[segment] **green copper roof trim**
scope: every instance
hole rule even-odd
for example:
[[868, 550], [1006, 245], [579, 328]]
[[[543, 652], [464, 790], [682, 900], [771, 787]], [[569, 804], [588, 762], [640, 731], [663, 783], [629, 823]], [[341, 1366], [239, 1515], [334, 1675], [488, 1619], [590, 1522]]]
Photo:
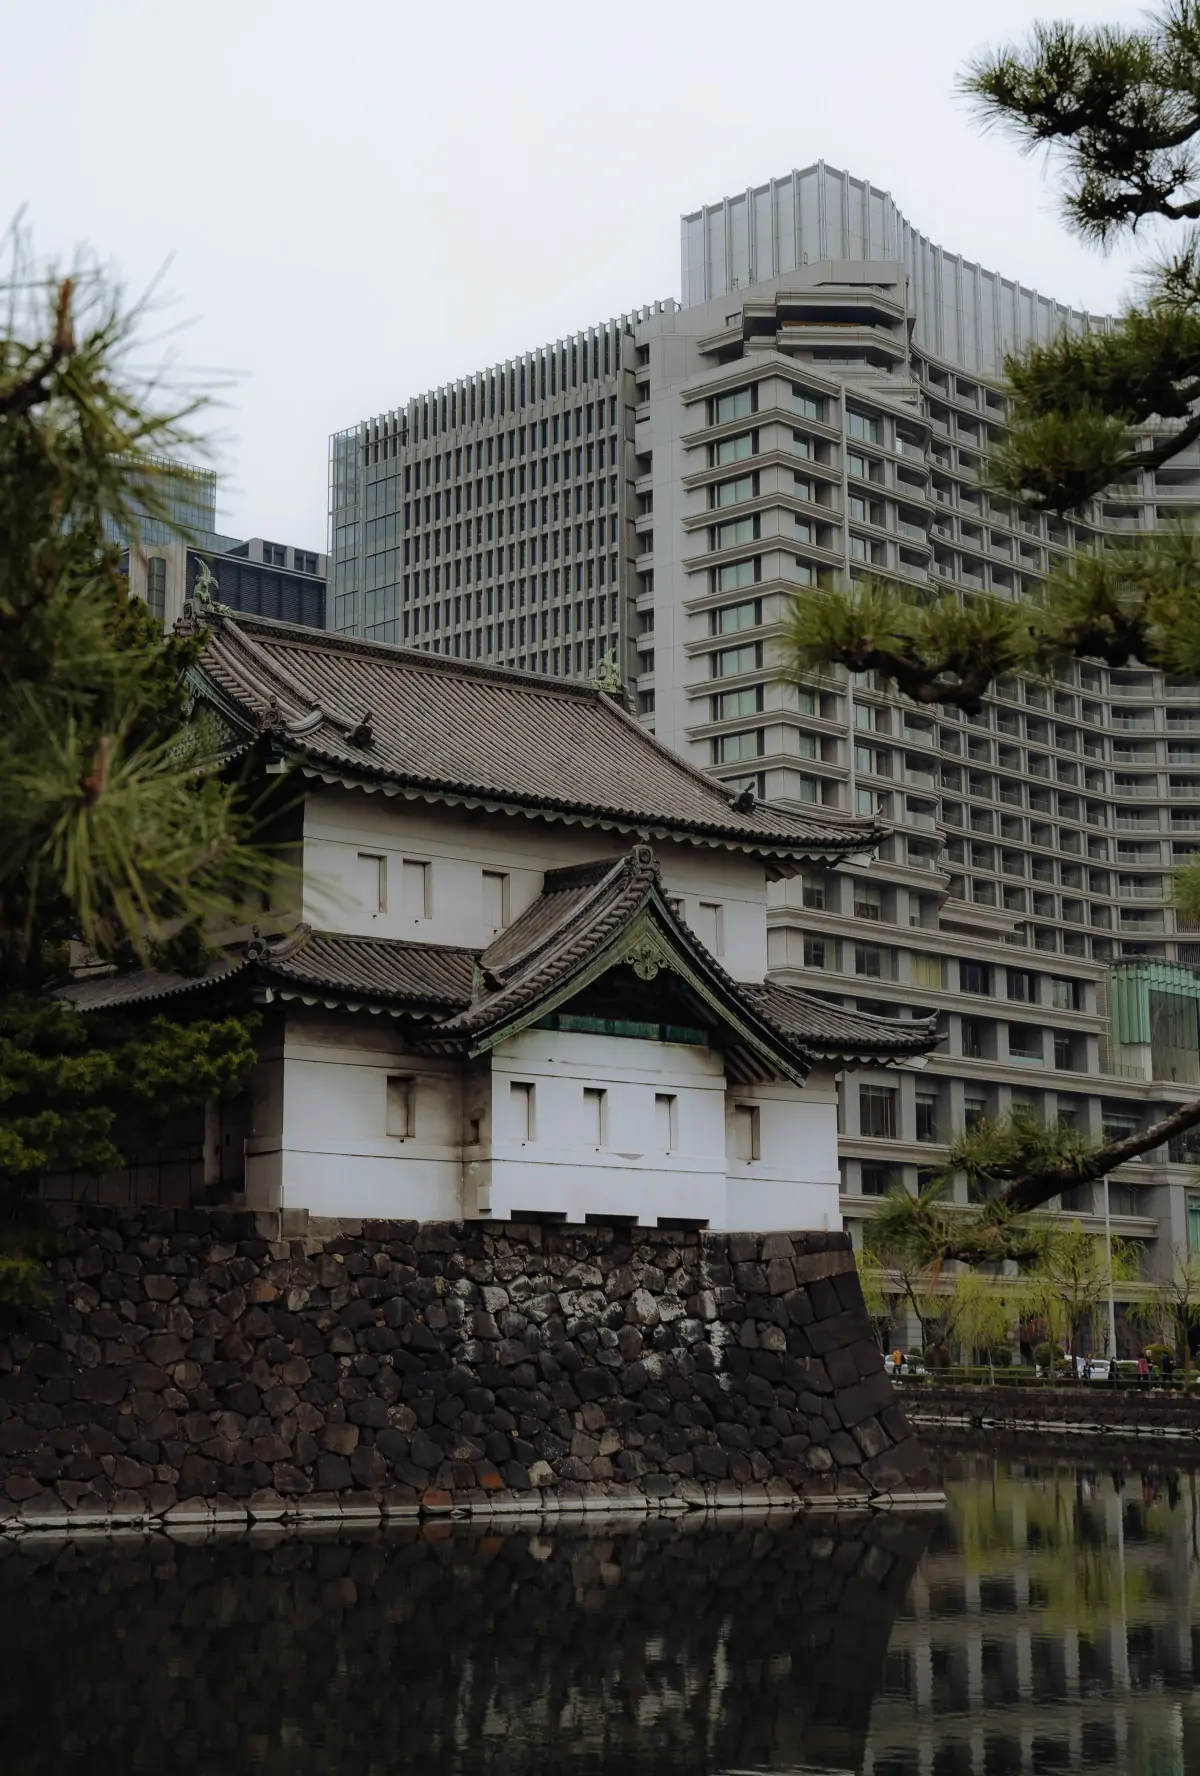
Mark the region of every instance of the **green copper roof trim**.
[[1152, 1041], [1150, 997], [1154, 993], [1200, 1002], [1200, 977], [1183, 965], [1156, 960], [1120, 964], [1110, 970], [1109, 1007], [1113, 1040], [1120, 1045], [1148, 1044]]
[[650, 981], [663, 969], [676, 973], [738, 1038], [776, 1073], [803, 1086], [812, 1062], [798, 1062], [771, 1032], [761, 1029], [707, 977], [707, 971], [690, 959], [666, 922], [672, 918], [653, 890], [626, 928], [600, 952], [564, 982], [526, 1009], [472, 1044], [467, 1052], [473, 1057], [481, 1056], [563, 1006], [583, 989], [615, 967], [628, 963], [642, 980]]

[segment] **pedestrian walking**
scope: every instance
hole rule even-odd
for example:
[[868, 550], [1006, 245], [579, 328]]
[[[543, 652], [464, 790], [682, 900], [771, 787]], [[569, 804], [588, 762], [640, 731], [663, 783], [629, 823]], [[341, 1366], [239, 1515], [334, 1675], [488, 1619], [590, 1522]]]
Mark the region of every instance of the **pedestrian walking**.
[[1137, 1357], [1137, 1370], [1139, 1385], [1149, 1388], [1151, 1373], [1149, 1362], [1143, 1350]]

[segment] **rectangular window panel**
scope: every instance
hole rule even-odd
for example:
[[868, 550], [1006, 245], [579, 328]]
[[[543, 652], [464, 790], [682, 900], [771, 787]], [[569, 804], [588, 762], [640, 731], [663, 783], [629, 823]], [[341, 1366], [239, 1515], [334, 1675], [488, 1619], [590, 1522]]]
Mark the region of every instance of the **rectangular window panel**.
[[714, 503], [718, 508], [738, 503], [750, 499], [753, 495], [753, 476], [746, 475], [720, 484], [714, 489]]
[[583, 1092], [583, 1130], [585, 1144], [599, 1148], [606, 1145], [606, 1133], [607, 1091], [601, 1088], [585, 1088]]
[[403, 862], [403, 908], [406, 916], [414, 920], [424, 920], [432, 917], [431, 892], [431, 864], [406, 858]]
[[716, 586], [719, 591], [733, 590], [756, 583], [758, 576], [758, 562], [754, 557], [722, 566], [716, 570]]
[[733, 1142], [735, 1159], [743, 1163], [753, 1163], [761, 1158], [760, 1110], [758, 1106], [747, 1104], [735, 1104], [733, 1111]]
[[713, 655], [713, 676], [720, 677], [732, 676], [761, 669], [762, 663], [762, 644], [756, 643], [739, 648], [723, 650]]
[[878, 419], [848, 409], [846, 416], [846, 429], [848, 436], [875, 444], [880, 443], [881, 427]]
[[387, 912], [387, 858], [383, 854], [357, 853], [355, 884], [356, 898], [370, 914]]
[[712, 633], [717, 634], [727, 634], [759, 626], [761, 622], [761, 604], [759, 600], [753, 600], [736, 605], [725, 606], [711, 613]]
[[938, 1141], [938, 1100], [936, 1092], [916, 1092], [915, 1108], [916, 1136], [918, 1141], [933, 1143]]
[[536, 1138], [535, 1123], [535, 1088], [532, 1083], [512, 1081], [510, 1085], [510, 1098], [514, 1138], [522, 1142], [531, 1142]]
[[894, 1139], [896, 1135], [896, 1091], [892, 1088], [870, 1085], [859, 1085], [860, 1134], [869, 1138]]
[[745, 433], [733, 438], [724, 439], [717, 444], [714, 455], [714, 461], [717, 466], [746, 459], [754, 454], [753, 434]]
[[402, 1140], [411, 1138], [415, 1133], [415, 1081], [412, 1076], [388, 1076], [386, 1083], [386, 1133], [388, 1137]]
[[716, 528], [715, 545], [717, 549], [724, 549], [743, 545], [754, 540], [755, 534], [755, 522], [751, 516], [722, 524]]
[[745, 388], [717, 398], [713, 404], [713, 424], [722, 424], [748, 416], [754, 411], [754, 389]]
[[484, 928], [494, 934], [502, 930], [509, 921], [509, 878], [507, 873], [484, 870], [482, 874], [482, 895]]
[[655, 1113], [656, 1145], [659, 1150], [666, 1152], [676, 1151], [678, 1143], [678, 1133], [677, 1124], [678, 1104], [677, 1095], [672, 1093], [655, 1093]]
[[715, 956], [721, 956], [724, 951], [724, 921], [722, 904], [700, 901], [697, 908], [696, 935], [709, 951]]

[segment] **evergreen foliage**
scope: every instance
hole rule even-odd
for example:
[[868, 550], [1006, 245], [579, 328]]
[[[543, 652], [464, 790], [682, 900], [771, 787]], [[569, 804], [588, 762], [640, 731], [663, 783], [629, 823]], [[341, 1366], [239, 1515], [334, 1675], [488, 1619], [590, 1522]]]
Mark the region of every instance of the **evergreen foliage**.
[[33, 1290], [47, 1236], [31, 1199], [46, 1170], [73, 1169], [97, 1176], [121, 1161], [113, 1135], [123, 1111], [137, 1110], [165, 1125], [183, 1109], [235, 1089], [254, 1056], [249, 1027], [236, 1017], [204, 1021], [84, 1019], [47, 995], [73, 961], [200, 968], [207, 935], [267, 884], [268, 864], [253, 847], [250, 816], [184, 715], [181, 677], [199, 645], [193, 638], [163, 638], [145, 606], [129, 596], [114, 535], [134, 531], [140, 514], [167, 520], [173, 472], [161, 458], [190, 447], [192, 405], [167, 407], [158, 388], [139, 385], [133, 355], [141, 315], [95, 270], [62, 277], [36, 271], [20, 232], [12, 235], [0, 328], [0, 1298]]

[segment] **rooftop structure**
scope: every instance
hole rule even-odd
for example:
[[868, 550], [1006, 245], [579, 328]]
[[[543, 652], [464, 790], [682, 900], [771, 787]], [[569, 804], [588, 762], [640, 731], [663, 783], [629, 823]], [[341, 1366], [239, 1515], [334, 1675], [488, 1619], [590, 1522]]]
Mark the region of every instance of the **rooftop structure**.
[[188, 998], [207, 1007], [248, 1001], [263, 1008], [260, 1059], [247, 1094], [206, 1131], [207, 1187], [258, 1208], [423, 1219], [617, 1216], [645, 1224], [828, 1230], [839, 1225], [833, 1068], [865, 1057], [878, 1067], [918, 1060], [937, 1039], [931, 1022], [899, 1026], [854, 1012], [833, 1018], [807, 992], [767, 980], [767, 882], [868, 847], [879, 837], [869, 823], [754, 805], [667, 752], [605, 693], [289, 627], [208, 615], [207, 644], [192, 685], [243, 771], [290, 779], [278, 820], [290, 867], [260, 932], [233, 932], [206, 972], [194, 979], [157, 970], [87, 975], [63, 992], [82, 1014]]
[[[1109, 324], [963, 259], [916, 232], [882, 189], [819, 163], [709, 205], [682, 219], [681, 305], [669, 300], [380, 414], [332, 440], [334, 626], [562, 678], [591, 676], [613, 655], [639, 718], [661, 740], [740, 794], [821, 817], [855, 814], [887, 829], [874, 856], [774, 883], [768, 917], [771, 975], [823, 997], [832, 1009], [910, 1021], [937, 1013], [943, 1040], [921, 1076], [848, 1069], [841, 1080], [842, 1211], [854, 1225], [892, 1182], [915, 1188], [959, 1128], [1018, 1107], [1074, 1122], [1095, 1139], [1156, 1119], [1200, 1083], [1200, 1029], [1191, 992], [1170, 989], [1170, 1040], [1144, 1041], [1127, 992], [1109, 1021], [1109, 970], [1200, 967], [1200, 942], [1170, 906], [1170, 869], [1200, 843], [1200, 685], [1082, 662], [1055, 684], [1002, 680], [980, 717], [908, 704], [871, 676], [821, 675], [798, 687], [779, 684], [774, 664], [790, 601], [806, 587], [871, 570], [912, 585], [1022, 597], [1058, 562], [1098, 539], [1195, 519], [1200, 449], [1125, 482], [1070, 520], [1027, 515], [981, 488], [982, 462], [1006, 423], [1002, 354], [1060, 328]], [[1146, 1242], [1149, 1275], [1200, 1238], [1200, 1193], [1191, 1194], [1187, 1142], [1124, 1168], [1108, 1190], [1116, 1231]], [[1102, 1228], [1103, 1186], [1065, 1197], [1056, 1212]]]

